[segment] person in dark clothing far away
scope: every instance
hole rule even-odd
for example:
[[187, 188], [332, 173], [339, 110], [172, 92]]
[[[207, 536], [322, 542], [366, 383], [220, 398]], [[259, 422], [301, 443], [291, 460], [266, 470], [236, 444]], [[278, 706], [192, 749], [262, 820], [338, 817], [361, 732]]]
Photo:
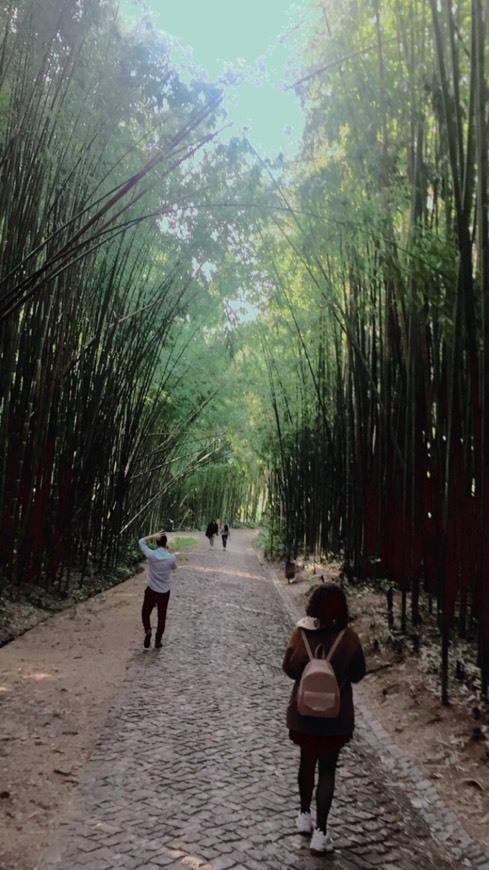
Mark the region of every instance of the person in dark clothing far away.
[[208, 525], [205, 534], [209, 541], [211, 547], [215, 546], [214, 545], [214, 540], [215, 536], [219, 534], [219, 529], [218, 524], [216, 520], [212, 520]]
[[226, 549], [228, 540], [230, 539], [230, 532], [228, 524], [225, 524], [223, 528], [222, 529], [221, 533], [223, 548]]

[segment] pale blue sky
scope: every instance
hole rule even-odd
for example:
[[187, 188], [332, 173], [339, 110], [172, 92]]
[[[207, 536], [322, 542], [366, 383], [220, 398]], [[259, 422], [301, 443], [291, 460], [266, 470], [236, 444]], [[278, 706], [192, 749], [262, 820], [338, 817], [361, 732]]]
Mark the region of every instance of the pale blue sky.
[[[227, 65], [250, 72], [251, 81], [241, 84], [234, 94], [234, 103], [226, 101], [225, 106], [235, 126], [234, 134], [239, 134], [244, 125], [250, 128], [247, 135], [262, 156], [272, 156], [282, 150], [286, 156], [292, 156], [295, 151], [302, 124], [299, 102], [293, 91], [284, 91], [279, 85], [288, 78], [287, 65], [300, 32], [299, 22], [308, 6], [307, 0], [297, 3], [287, 0], [145, 0], [158, 30], [166, 31], [192, 51], [192, 61], [214, 80], [220, 76]], [[142, 14], [142, 6], [130, 0], [121, 0], [122, 13]]]

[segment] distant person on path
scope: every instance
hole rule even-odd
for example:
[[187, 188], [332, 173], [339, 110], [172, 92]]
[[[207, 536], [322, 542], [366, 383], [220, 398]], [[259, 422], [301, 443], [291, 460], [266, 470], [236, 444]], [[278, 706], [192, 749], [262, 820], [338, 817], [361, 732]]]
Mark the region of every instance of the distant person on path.
[[230, 532], [228, 524], [225, 524], [221, 532], [221, 533], [223, 548], [226, 549], [227, 545], [228, 539], [230, 539]]
[[[348, 625], [349, 617], [346, 596], [340, 586], [332, 582], [327, 582], [314, 589], [306, 607], [306, 616], [302, 618], [292, 632], [284, 655], [283, 668], [286, 674], [295, 681], [289, 701], [286, 720], [291, 741], [300, 747], [300, 760], [298, 776], [300, 807], [297, 819], [298, 832], [305, 835], [312, 834], [310, 845], [311, 855], [322, 855], [335, 849], [327, 832], [327, 821], [334, 794], [336, 769], [340, 750], [351, 739], [354, 728], [354, 712], [351, 683], [359, 683], [366, 673], [365, 657], [359, 637]], [[340, 712], [336, 718], [322, 718], [318, 716], [303, 716], [298, 713], [297, 698], [300, 679], [309, 658], [302, 634], [304, 632], [313, 655], [321, 644], [326, 655], [343, 629], [344, 631], [332, 656], [331, 662], [340, 690]], [[316, 792], [316, 825], [314, 829], [311, 814], [311, 804], [314, 787], [316, 766], [319, 770]]]
[[205, 534], [208, 537], [211, 548], [214, 546], [214, 537], [219, 534], [219, 529], [218, 524], [216, 520], [212, 520], [208, 525]]
[[[166, 617], [170, 594], [170, 573], [177, 569], [176, 557], [169, 552], [166, 535], [162, 530], [151, 535], [141, 538], [138, 542], [140, 548], [148, 560], [147, 586], [145, 590], [141, 614], [143, 626], [145, 633], [143, 644], [144, 651], [149, 649], [151, 644], [151, 613], [156, 605], [158, 618], [155, 638], [155, 650], [162, 647], [162, 637], [165, 629]], [[156, 541], [156, 549], [148, 546], [147, 541]]]

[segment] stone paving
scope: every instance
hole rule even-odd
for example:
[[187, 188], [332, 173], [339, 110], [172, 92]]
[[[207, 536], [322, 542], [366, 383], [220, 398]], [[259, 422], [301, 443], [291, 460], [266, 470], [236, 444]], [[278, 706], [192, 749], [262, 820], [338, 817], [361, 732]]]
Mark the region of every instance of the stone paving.
[[283, 718], [291, 683], [281, 670], [283, 651], [296, 614], [293, 603], [249, 546], [240, 553], [239, 534], [234, 534], [228, 551], [202, 545], [195, 548], [174, 577], [163, 649], [138, 652], [84, 772], [73, 807], [61, 824], [41, 870], [109, 870], [113, 868], [186, 868], [192, 870], [256, 870], [266, 868], [309, 870], [325, 867], [341, 870], [416, 870], [466, 867], [489, 869], [489, 862], [441, 804], [431, 786], [391, 743], [380, 725], [361, 708], [358, 713], [356, 738], [342, 753], [329, 829], [337, 846], [332, 856], [310, 857], [307, 840], [295, 833], [298, 750], [289, 741]]

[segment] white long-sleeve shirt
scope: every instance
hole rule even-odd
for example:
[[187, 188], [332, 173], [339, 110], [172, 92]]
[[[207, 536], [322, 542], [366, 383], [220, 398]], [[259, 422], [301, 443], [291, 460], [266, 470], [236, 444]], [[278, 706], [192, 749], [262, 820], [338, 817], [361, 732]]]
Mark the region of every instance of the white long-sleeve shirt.
[[170, 588], [170, 584], [169, 580], [171, 572], [177, 569], [176, 557], [163, 547], [159, 547], [155, 549], [150, 548], [143, 539], [139, 539], [138, 543], [143, 553], [148, 559], [148, 565], [147, 584], [154, 592], [167, 592]]

